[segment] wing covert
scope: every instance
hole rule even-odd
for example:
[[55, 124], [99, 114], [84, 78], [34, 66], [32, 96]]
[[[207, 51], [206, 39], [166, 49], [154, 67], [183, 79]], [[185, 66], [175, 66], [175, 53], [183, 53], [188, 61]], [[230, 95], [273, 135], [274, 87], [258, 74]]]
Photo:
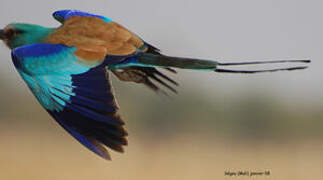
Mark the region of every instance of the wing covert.
[[108, 23], [108, 22], [113, 21], [110, 18], [102, 16], [89, 13], [80, 11], [78, 10], [60, 10], [53, 13], [53, 17], [58, 21], [62, 23], [66, 22], [64, 21], [71, 17], [78, 16], [80, 16], [95, 17], [99, 18]]

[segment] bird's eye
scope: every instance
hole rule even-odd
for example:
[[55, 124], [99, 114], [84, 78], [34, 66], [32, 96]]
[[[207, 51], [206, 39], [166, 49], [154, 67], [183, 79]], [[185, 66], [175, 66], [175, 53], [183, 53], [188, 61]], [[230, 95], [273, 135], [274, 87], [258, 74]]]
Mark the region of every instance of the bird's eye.
[[5, 37], [9, 39], [10, 39], [16, 36], [16, 33], [14, 29], [8, 29], [6, 33], [5, 31]]

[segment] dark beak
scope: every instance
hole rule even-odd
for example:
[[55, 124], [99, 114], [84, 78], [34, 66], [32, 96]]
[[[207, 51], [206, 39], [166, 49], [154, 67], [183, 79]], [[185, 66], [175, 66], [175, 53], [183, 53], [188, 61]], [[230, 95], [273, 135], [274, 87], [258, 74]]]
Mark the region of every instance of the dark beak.
[[2, 29], [0, 29], [0, 40], [4, 40], [4, 30]]

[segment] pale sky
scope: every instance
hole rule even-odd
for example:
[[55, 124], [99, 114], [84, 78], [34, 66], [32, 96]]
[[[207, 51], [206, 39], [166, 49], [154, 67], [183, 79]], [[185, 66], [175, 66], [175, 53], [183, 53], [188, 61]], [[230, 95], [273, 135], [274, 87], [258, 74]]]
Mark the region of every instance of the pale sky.
[[[207, 91], [211, 96], [213, 91], [222, 92], [237, 95], [252, 91], [259, 93], [272, 94], [276, 97], [299, 103], [306, 102], [323, 104], [323, 56], [323, 28], [322, 24], [323, 12], [323, 1], [311, 0], [302, 1], [292, 0], [210, 0], [206, 1], [186, 0], [165, 0], [161, 1], [145, 0], [122, 1], [118, 0], [79, 0], [75, 1], [57, 0], [53, 1], [37, 0], [20, 1], [12, 0], [2, 0], [0, 8], [0, 28], [11, 22], [25, 22], [49, 26], [56, 26], [60, 25], [51, 17], [53, 11], [63, 9], [77, 9], [91, 12], [109, 17], [128, 28], [150, 43], [163, 50], [166, 55], [196, 57], [224, 61], [287, 59], [309, 59], [313, 61], [308, 70], [291, 72], [269, 73], [258, 75], [233, 75], [186, 71], [180, 71], [178, 78], [183, 87], [194, 87], [200, 91]], [[9, 50], [1, 43], [0, 48], [0, 75], [9, 80], [15, 81], [19, 78], [11, 62]]]

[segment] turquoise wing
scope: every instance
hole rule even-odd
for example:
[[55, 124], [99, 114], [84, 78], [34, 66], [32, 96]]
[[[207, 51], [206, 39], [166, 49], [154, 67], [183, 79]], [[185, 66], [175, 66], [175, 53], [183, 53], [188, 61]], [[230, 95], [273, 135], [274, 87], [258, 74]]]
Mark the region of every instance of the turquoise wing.
[[127, 133], [123, 127], [124, 123], [117, 113], [118, 107], [115, 100], [107, 71], [104, 64], [94, 66], [84, 65], [80, 59], [74, 54], [76, 48], [62, 45], [44, 44], [36, 44], [18, 48], [12, 51], [12, 56], [13, 62], [19, 73], [39, 102], [57, 122], [81, 143], [89, 149], [104, 158], [109, 159], [110, 157], [105, 147], [106, 146], [116, 151], [123, 152], [123, 145], [127, 144], [126, 137]]
[[53, 17], [57, 20], [62, 23], [67, 19], [74, 16], [82, 16], [97, 17], [103, 20], [108, 23], [108, 22], [113, 21], [110, 18], [102, 16], [89, 13], [80, 11], [78, 10], [60, 10], [58, 11], [57, 11], [53, 13]]

